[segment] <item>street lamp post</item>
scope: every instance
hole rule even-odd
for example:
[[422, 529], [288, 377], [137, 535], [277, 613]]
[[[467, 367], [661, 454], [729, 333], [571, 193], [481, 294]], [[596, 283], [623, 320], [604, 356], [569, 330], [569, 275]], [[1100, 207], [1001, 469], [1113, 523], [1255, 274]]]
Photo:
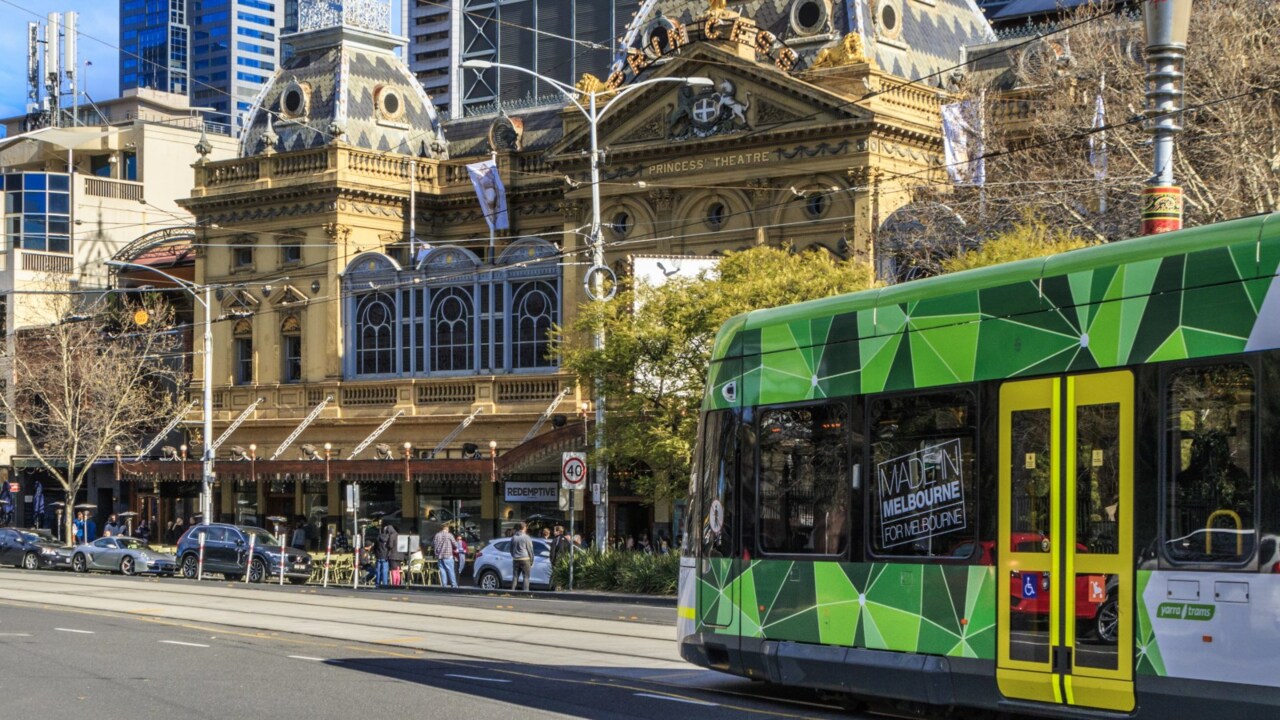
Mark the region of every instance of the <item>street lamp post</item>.
[[[212, 413], [213, 383], [212, 298], [213, 285], [200, 285], [147, 265], [114, 259], [105, 261], [105, 265], [121, 268], [133, 268], [153, 272], [167, 279], [190, 294], [204, 309], [202, 366], [203, 380], [203, 436], [201, 503], [202, 525], [211, 523], [212, 507], [212, 489], [215, 459]], [[289, 277], [282, 277], [274, 282], [286, 282]], [[269, 294], [271, 288], [269, 284], [264, 287]]]
[[[676, 83], [694, 86], [710, 87], [714, 83], [707, 77], [669, 77], [651, 78], [616, 90], [596, 91], [583, 91], [524, 67], [476, 59], [464, 61], [462, 67], [480, 70], [499, 68], [530, 75], [554, 88], [585, 116], [589, 128], [592, 213], [590, 240], [592, 247], [592, 267], [587, 270], [584, 281], [588, 295], [593, 301], [602, 302], [608, 299], [605, 284], [612, 274], [605, 264], [601, 225], [600, 168], [602, 163], [602, 154], [598, 144], [598, 126], [601, 119], [622, 97], [644, 87], [659, 83]], [[603, 458], [605, 423], [605, 401], [601, 378], [597, 377], [594, 382], [593, 397], [596, 412], [595, 463], [595, 483], [599, 488], [600, 500], [596, 505], [596, 545], [602, 550], [606, 548], [608, 533], [608, 507], [607, 464]], [[603, 329], [593, 332], [592, 347], [598, 353], [604, 350], [605, 338]], [[602, 95], [613, 95], [602, 107], [596, 100]], [[587, 97], [586, 107], [579, 101], [579, 94]]]
[[118, 260], [107, 260], [106, 265], [118, 267], [129, 267], [151, 271], [168, 279], [189, 293], [204, 308], [202, 369], [203, 375], [203, 451], [201, 497], [201, 524], [208, 525], [211, 521], [211, 490], [214, 468], [212, 413], [212, 311], [212, 287], [207, 285], [203, 287], [203, 298], [201, 298], [197, 285], [150, 266]]
[[1147, 114], [1150, 119], [1148, 128], [1153, 137], [1153, 175], [1142, 192], [1141, 215], [1143, 236], [1181, 229], [1183, 212], [1182, 189], [1175, 184], [1172, 165], [1174, 158], [1174, 137], [1184, 129], [1180, 126], [1184, 92], [1186, 43], [1193, 0], [1145, 0], [1142, 5], [1148, 69], [1146, 77]]

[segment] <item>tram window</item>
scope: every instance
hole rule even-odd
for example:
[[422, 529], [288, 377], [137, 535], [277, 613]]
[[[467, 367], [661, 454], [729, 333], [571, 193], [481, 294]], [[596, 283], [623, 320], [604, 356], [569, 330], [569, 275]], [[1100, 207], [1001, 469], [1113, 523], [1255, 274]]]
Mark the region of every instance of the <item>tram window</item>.
[[1168, 379], [1168, 446], [1170, 457], [1166, 491], [1166, 510], [1163, 543], [1167, 557], [1178, 562], [1240, 564], [1252, 557], [1256, 543], [1256, 469], [1254, 459], [1256, 381], [1252, 369], [1241, 362], [1179, 369]]
[[814, 406], [764, 409], [760, 412], [758, 521], [760, 549], [767, 553], [833, 555], [843, 554], [848, 543], [849, 506], [852, 489], [852, 477], [849, 466], [851, 436], [848, 404], [832, 403]]
[[974, 396], [965, 390], [879, 398], [871, 403], [872, 462], [869, 483], [869, 546], [874, 554], [885, 556], [956, 557], [967, 548], [971, 554], [976, 543], [976, 495], [974, 454], [976, 445], [976, 413]]
[[735, 500], [734, 496], [737, 480], [739, 419], [735, 411], [726, 410], [708, 413], [704, 425], [702, 464], [698, 474], [700, 487], [698, 492], [701, 506], [698, 535], [701, 539], [701, 557], [733, 557], [736, 534]]

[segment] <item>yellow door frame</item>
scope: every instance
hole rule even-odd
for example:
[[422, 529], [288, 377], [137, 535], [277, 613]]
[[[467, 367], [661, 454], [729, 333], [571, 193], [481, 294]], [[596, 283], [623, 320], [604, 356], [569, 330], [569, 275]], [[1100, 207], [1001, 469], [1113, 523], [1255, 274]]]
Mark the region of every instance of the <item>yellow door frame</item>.
[[[1002, 694], [1008, 698], [1127, 712], [1135, 707], [1132, 679], [1134, 583], [1132, 536], [1133, 498], [1133, 377], [1129, 371], [1007, 382], [1000, 388], [998, 535], [995, 556], [998, 604], [997, 683]], [[1092, 554], [1077, 551], [1077, 531], [1077, 409], [1083, 406], [1119, 403], [1119, 492], [1116, 554]], [[1025, 409], [1050, 411], [1050, 492], [1049, 553], [1012, 552], [1012, 492], [1012, 415]], [[1076, 662], [1076, 574], [1115, 575], [1118, 579], [1119, 624], [1116, 650], [1119, 661], [1115, 670], [1080, 667]], [[1049, 657], [1044, 663], [1011, 658], [1011, 578], [1022, 571], [1050, 574]]]

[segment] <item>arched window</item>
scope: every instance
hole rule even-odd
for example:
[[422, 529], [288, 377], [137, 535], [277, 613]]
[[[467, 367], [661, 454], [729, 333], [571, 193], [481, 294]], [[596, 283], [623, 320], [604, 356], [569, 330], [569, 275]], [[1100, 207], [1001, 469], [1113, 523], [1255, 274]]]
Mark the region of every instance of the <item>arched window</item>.
[[474, 318], [474, 301], [470, 288], [454, 286], [435, 290], [432, 295], [428, 334], [431, 350], [432, 370], [442, 372], [474, 369], [474, 344], [472, 334], [472, 325]]
[[289, 315], [283, 321], [281, 327], [282, 341], [281, 345], [283, 366], [282, 371], [282, 381], [286, 383], [296, 383], [302, 381], [302, 342], [300, 321], [296, 315]]
[[357, 299], [355, 315], [355, 353], [356, 373], [360, 375], [378, 375], [396, 373], [395, 358], [394, 324], [396, 317], [396, 308], [393, 296], [382, 292], [373, 292], [361, 296]]
[[252, 384], [254, 380], [254, 354], [251, 322], [245, 318], [236, 322], [233, 328], [233, 374], [235, 384], [242, 385]]
[[542, 280], [513, 284], [513, 296], [512, 363], [514, 368], [528, 368], [545, 367], [552, 364], [548, 358], [549, 336], [552, 326], [558, 320], [558, 306], [556, 289], [553, 284]]

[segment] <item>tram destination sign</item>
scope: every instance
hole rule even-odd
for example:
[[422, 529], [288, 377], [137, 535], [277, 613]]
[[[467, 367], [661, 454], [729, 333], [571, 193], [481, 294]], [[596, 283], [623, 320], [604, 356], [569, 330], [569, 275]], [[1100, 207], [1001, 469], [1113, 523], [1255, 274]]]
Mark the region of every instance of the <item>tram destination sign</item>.
[[967, 525], [964, 495], [962, 447], [959, 438], [923, 448], [878, 464], [876, 469], [880, 508], [880, 530], [883, 548], [895, 547], [963, 530]]

